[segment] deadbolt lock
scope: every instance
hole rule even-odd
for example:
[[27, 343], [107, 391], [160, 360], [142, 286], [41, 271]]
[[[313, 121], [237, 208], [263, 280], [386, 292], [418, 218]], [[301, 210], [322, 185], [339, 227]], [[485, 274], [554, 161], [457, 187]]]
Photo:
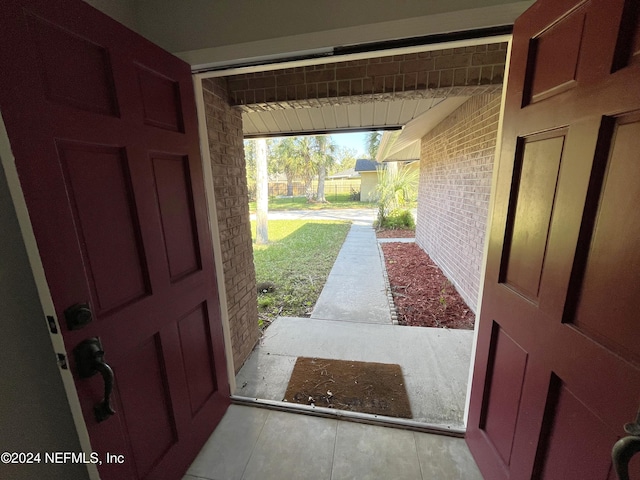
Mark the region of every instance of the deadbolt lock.
[[69, 330], [79, 330], [92, 321], [92, 314], [89, 303], [79, 303], [67, 308], [64, 312], [64, 314]]

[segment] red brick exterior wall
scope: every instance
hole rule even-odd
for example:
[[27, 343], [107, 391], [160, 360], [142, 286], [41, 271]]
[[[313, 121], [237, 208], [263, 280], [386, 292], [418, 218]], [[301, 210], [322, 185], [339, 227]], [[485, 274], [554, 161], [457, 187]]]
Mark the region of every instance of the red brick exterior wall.
[[500, 94], [474, 96], [421, 139], [420, 178], [417, 217], [416, 242], [440, 267], [459, 292], [471, 309], [475, 312], [477, 304], [489, 201], [500, 105]]
[[234, 364], [237, 373], [257, 342], [259, 336], [257, 305], [257, 295], [248, 203], [241, 111], [229, 105], [226, 80], [217, 78], [203, 80], [204, 98], [218, 222], [218, 228], [220, 237]]
[[310, 107], [334, 103], [338, 98], [349, 103], [379, 100], [391, 100], [395, 97], [444, 97], [454, 95], [476, 95], [498, 90], [503, 82], [506, 53], [506, 43], [502, 43], [366, 59], [237, 75], [228, 77], [229, 99], [232, 105], [237, 105], [249, 110]]

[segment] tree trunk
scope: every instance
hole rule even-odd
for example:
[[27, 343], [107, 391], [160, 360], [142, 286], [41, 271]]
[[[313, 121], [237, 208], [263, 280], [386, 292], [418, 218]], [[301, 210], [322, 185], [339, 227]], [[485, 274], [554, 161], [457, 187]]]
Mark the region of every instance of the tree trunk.
[[322, 203], [326, 203], [325, 193], [324, 193], [326, 173], [326, 169], [325, 165], [320, 164], [318, 168], [318, 180], [316, 200]]
[[313, 199], [312, 184], [312, 179], [310, 178], [305, 178], [304, 184], [306, 199], [307, 197], [307, 201], [311, 201]]
[[256, 244], [268, 244], [268, 184], [267, 161], [267, 149], [266, 138], [255, 139], [256, 145], [256, 199], [257, 203], [256, 220], [257, 229], [256, 234]]
[[293, 195], [293, 179], [291, 176], [287, 175], [287, 196], [292, 197]]

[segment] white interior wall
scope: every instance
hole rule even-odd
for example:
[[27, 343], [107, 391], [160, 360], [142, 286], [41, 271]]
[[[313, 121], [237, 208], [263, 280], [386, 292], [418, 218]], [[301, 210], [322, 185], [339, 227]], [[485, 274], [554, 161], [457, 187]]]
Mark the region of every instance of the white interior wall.
[[203, 68], [286, 57], [312, 52], [325, 51], [333, 47], [477, 29], [510, 24], [534, 1], [492, 0], [400, 0], [392, 2], [387, 0], [280, 0], [261, 1], [241, 0], [190, 0], [186, 2], [171, 0], [85, 0], [91, 4], [171, 52], [176, 54], [196, 68]]
[[133, 0], [83, 0], [87, 3], [106, 14], [120, 23], [137, 32], [137, 28]]
[[510, 5], [514, 0], [399, 0], [391, 2], [387, 0], [287, 0], [258, 1], [246, 0], [191, 0], [187, 3], [173, 0], [133, 0], [138, 26], [151, 38], [158, 39], [160, 44], [171, 51], [186, 51], [218, 46], [237, 44], [288, 36], [436, 15], [484, 7]]
[[[23, 224], [26, 220], [26, 210], [16, 205], [16, 192], [20, 190], [6, 133], [0, 117], [0, 230], [2, 234], [0, 253], [0, 304], [2, 308], [2, 333], [0, 337], [0, 364], [2, 368], [2, 387], [0, 397], [0, 417], [2, 424], [2, 451], [17, 452], [78, 452], [83, 451], [78, 432], [84, 429], [74, 419], [64, 382], [72, 382], [69, 370], [61, 371], [57, 364], [56, 351], [64, 352], [60, 338], [56, 343], [48, 330], [42, 299], [27, 251], [27, 244], [36, 245], [25, 240], [18, 218], [19, 209]], [[83, 464], [67, 464], [63, 466], [46, 463], [42, 457], [42, 463], [0, 465], [0, 477], [18, 480], [40, 478], [53, 478], [56, 474], [70, 480], [85, 480], [96, 473], [95, 467], [89, 469]], [[89, 444], [85, 441], [85, 452]]]

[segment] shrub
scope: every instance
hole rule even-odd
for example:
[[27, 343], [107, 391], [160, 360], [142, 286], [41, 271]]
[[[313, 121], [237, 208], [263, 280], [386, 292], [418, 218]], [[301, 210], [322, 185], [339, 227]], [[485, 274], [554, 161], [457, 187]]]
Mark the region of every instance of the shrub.
[[387, 217], [395, 210], [404, 206], [417, 196], [419, 173], [415, 170], [403, 168], [399, 170], [387, 168], [378, 170], [378, 183], [376, 189], [379, 198], [378, 203], [378, 210], [377, 225], [382, 227], [385, 226]]
[[395, 209], [388, 214], [378, 225], [383, 228], [394, 229], [415, 229], [415, 222], [413, 216], [409, 210], [403, 209]]

